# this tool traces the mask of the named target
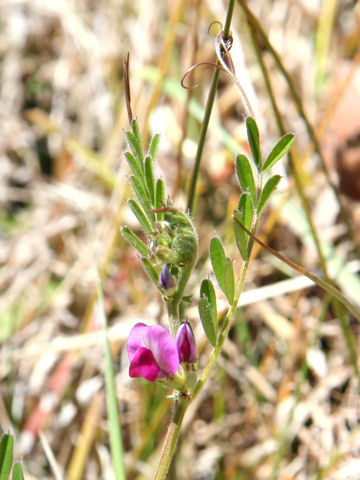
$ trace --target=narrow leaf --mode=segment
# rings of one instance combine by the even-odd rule
[[[202,281],[200,291],[200,296],[202,297],[206,297],[210,305],[212,317],[213,324],[217,324],[217,308],[215,291],[212,283],[210,279],[206,279]]]
[[[253,205],[249,194],[245,193],[241,195],[239,202],[239,210],[241,217],[242,224],[243,222],[247,228],[250,228],[252,223],[253,213]]]
[[[271,168],[277,161],[287,153],[295,139],[295,136],[292,134],[287,134],[278,141],[278,142],[270,153],[264,164],[263,170],[264,172]]]
[[[234,298],[234,277],[233,266],[232,262],[228,257],[226,260],[224,272],[224,288],[225,288],[224,292],[230,305],[232,305]]]
[[[145,186],[145,179],[143,171],[139,164],[134,157],[132,153],[126,151],[125,155],[126,159],[131,170],[134,176],[140,181],[143,186]]]
[[[248,192],[251,196],[253,203],[255,203],[256,197],[256,191],[254,179],[252,169],[250,163],[248,159],[245,155],[239,154],[236,158],[236,170],[240,185],[243,192]]]
[[[217,336],[217,321],[215,324],[213,321],[212,310],[209,301],[206,297],[200,297],[198,307],[200,317],[204,331],[211,345],[216,346]]]
[[[152,209],[148,196],[143,187],[137,178],[133,176],[130,177],[130,182],[134,192],[143,209],[145,214],[151,222],[154,221],[155,217],[154,214],[150,213]]]
[[[13,457],[13,436],[9,434],[4,434],[1,439],[0,446],[0,480],[8,480],[10,473],[12,465]]]
[[[134,138],[138,146],[139,154],[139,159],[143,159],[142,147],[140,130],[139,127],[138,123],[136,119],[133,119],[132,122],[132,130]]]
[[[150,233],[154,230],[153,229],[147,217],[137,202],[132,199],[128,199],[128,204],[131,210],[134,214],[142,227],[146,233]]]
[[[149,251],[147,247],[138,236],[127,227],[123,227],[121,231],[121,233],[125,240],[138,250],[138,251],[142,256],[147,257],[149,256]]]
[[[147,258],[142,258],[141,261],[141,263],[145,271],[156,286],[159,286],[159,274]]]
[[[248,254],[248,237],[246,233],[245,232],[235,220],[233,224],[233,225],[236,243],[239,251],[243,260],[247,260]],[[242,215],[237,209],[234,213],[234,220],[239,219],[241,223]]]
[[[213,270],[217,280],[220,287],[225,293],[224,278],[224,272],[226,260],[226,256],[223,245],[218,237],[212,237],[210,244],[210,257],[212,265]]]
[[[267,202],[270,196],[276,188],[282,178],[278,175],[275,175],[268,180],[263,189],[261,193],[257,208],[257,212],[259,216],[260,214]]]
[[[152,205],[155,205],[155,185],[154,181],[153,168],[152,161],[151,157],[147,156],[145,159],[145,177],[147,188],[151,201]]]
[[[257,125],[255,121],[252,117],[247,117],[246,122],[247,134],[250,147],[256,167],[257,166],[259,170],[261,166],[260,145],[259,133]]]
[[[16,462],[13,467],[12,478],[12,480],[24,480],[23,470],[22,469],[22,465],[20,462]]]
[[[156,184],[155,201],[155,205],[156,209],[160,209],[164,207],[165,205],[165,185],[163,180],[159,178]],[[162,221],[164,218],[164,214],[163,212],[159,212],[155,214],[158,221]]]
[[[143,156],[142,149],[141,145],[132,132],[128,131],[125,134],[129,147],[140,168],[143,170]]]
[[[159,134],[155,134],[152,139],[149,148],[149,155],[154,161],[155,159],[157,154],[159,142],[160,142],[160,136]]]

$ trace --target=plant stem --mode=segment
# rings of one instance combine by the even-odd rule
[[[196,187],[199,170],[207,132],[210,119],[211,113],[215,98],[219,75],[219,69],[215,69],[205,109],[204,117],[200,133],[195,160],[188,197],[187,209],[191,212],[193,208]],[[224,34],[225,38],[228,36],[235,2],[235,0],[230,0],[224,28]]]
[[[188,405],[189,401],[183,398],[177,398],[175,401],[171,421],[169,425],[167,433],[157,467],[156,471],[154,475],[153,480],[165,480],[167,473],[169,469],[172,458],[174,454],[181,427],[182,421]]]

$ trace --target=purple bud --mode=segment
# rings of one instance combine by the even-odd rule
[[[180,362],[191,363],[195,363],[197,360],[197,354],[195,341],[191,327],[188,323],[182,323],[178,331],[176,338],[177,346],[179,354]]]
[[[174,287],[175,285],[175,280],[173,276],[171,274],[168,268],[168,264],[164,264],[161,271],[160,278],[160,285],[164,290],[168,290]]]

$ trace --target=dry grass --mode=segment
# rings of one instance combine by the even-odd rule
[[[206,33],[211,20],[225,20],[225,1],[51,1],[1,0],[0,11],[0,341],[0,431],[16,434],[16,455],[23,458],[26,478],[112,479],[104,396],[104,353],[95,299],[95,273],[93,247],[98,252],[113,350],[129,479],[150,478],[166,424],[170,402],[161,387],[128,379],[128,362],[124,342],[133,323],[163,321],[164,312],[157,293],[150,287],[133,250],[118,236],[120,224],[135,225],[124,200],[128,197],[127,170],[121,154],[125,147],[122,129],[127,128],[127,115],[123,96],[122,63],[129,50],[133,107],[146,139],[151,132],[162,132],[158,169],[181,207],[186,203],[185,189],[191,170],[199,129],[198,118],[186,119],[188,104],[178,81],[193,62],[214,60],[213,38]],[[291,274],[266,254],[259,252],[251,267],[238,315],[216,371],[185,419],[181,448],[169,477],[179,480],[360,479],[358,383],[340,323],[328,298],[320,289],[298,280],[283,283]],[[360,8],[355,1],[294,2],[287,0],[248,2],[292,77],[310,121],[317,131],[331,175],[339,183],[357,239],[359,235],[359,198],[360,71],[359,64]],[[198,279],[208,275],[207,249],[210,235],[217,230],[232,251],[232,231],[226,226],[240,193],[233,174],[234,153],[219,132],[220,124],[241,148],[246,148],[242,108],[237,91],[227,78],[222,78],[203,162],[195,219],[200,237],[199,264],[192,281],[198,296]],[[329,246],[327,261],[330,273],[349,296],[359,302],[358,258],[339,214],[337,203],[321,169],[304,124],[295,107],[288,88],[268,49],[262,53],[287,130],[296,133],[295,157],[321,240]],[[312,270],[319,269],[318,258],[307,229],[291,175],[283,168],[282,193],[266,213],[262,228],[267,242],[290,258]],[[232,51],[237,73],[247,90],[261,127],[263,146],[265,152],[279,134],[243,12],[237,4],[232,28],[236,42]],[[202,88],[192,91],[192,101],[204,106],[211,73],[203,67],[194,74]],[[201,349],[204,340],[195,305],[187,311]],[[358,348],[359,325],[350,318],[350,327]],[[199,367],[204,365],[210,351],[203,346]],[[94,239],[90,237],[88,223],[94,227]],[[241,262],[234,251],[235,265]],[[260,288],[271,284],[270,292]]]

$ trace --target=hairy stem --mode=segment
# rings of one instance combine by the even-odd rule
[[[180,432],[182,421],[188,405],[189,401],[183,398],[177,398],[175,401],[171,419],[165,439],[155,474],[154,475],[153,480],[165,480],[167,473],[169,469],[172,458],[174,454],[177,442]]]

